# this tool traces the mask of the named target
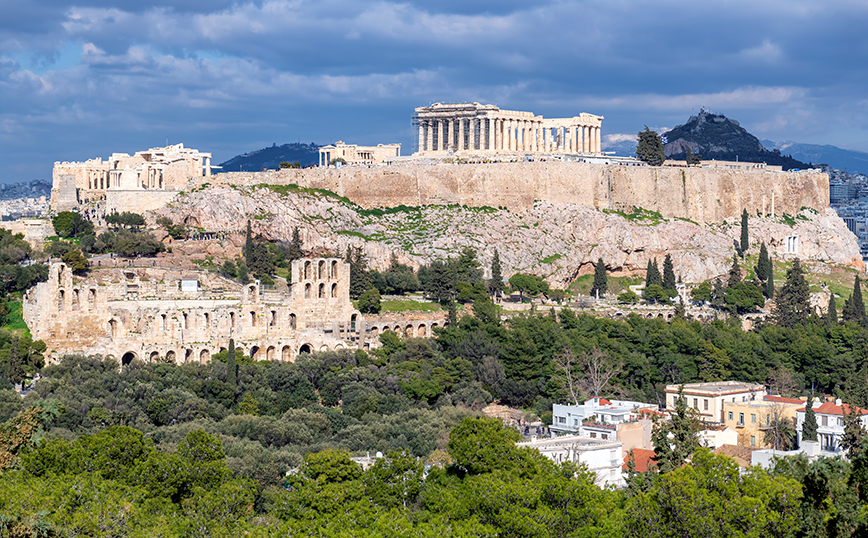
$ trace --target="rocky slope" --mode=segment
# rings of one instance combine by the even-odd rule
[[[733,253],[733,240],[739,237],[739,223],[704,226],[685,220],[667,220],[648,212],[625,215],[566,204],[536,203],[532,209],[518,214],[502,209],[443,206],[365,210],[330,193],[299,188],[255,186],[247,188],[231,187],[211,187],[182,195],[166,207],[148,215],[151,222],[161,215],[210,231],[234,231],[240,234],[249,218],[255,231],[272,240],[289,240],[293,228],[299,226],[306,250],[344,254],[349,245],[363,247],[373,268],[385,269],[393,252],[405,263],[416,265],[456,254],[465,246],[474,247],[486,268],[496,247],[509,275],[517,270],[545,276],[553,286],[564,287],[579,275],[593,272],[593,265],[600,256],[614,274],[643,274],[649,258],[661,259],[670,252],[677,272],[686,282],[697,282],[727,273]],[[799,235],[801,258],[864,268],[854,236],[832,209],[820,215],[807,210],[794,218],[750,218],[752,254],[763,240],[778,260],[784,257],[786,236]],[[236,255],[238,237],[233,248],[231,240],[208,251],[216,258]]]

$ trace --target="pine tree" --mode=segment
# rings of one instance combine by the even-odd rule
[[[644,131],[638,131],[638,140],[636,154],[639,159],[653,166],[658,166],[662,165],[665,159],[665,150],[661,138],[656,131],[651,131],[646,125]]]
[[[808,396],[805,409],[805,419],[802,426],[802,441],[817,441],[817,428],[818,426],[815,412],[812,406],[813,404],[813,396],[812,394]]]
[[[655,426],[653,434],[653,441],[655,453],[654,460],[660,473],[666,473],[681,467],[699,446],[698,437],[698,421],[694,413],[688,408],[686,398],[683,396],[683,385],[679,387],[678,397],[675,402],[675,412],[671,414],[671,419],[669,423],[659,423]]]
[[[675,310],[674,314],[676,318],[685,319],[686,315],[686,308],[682,297],[675,305]]]
[[[804,323],[808,318],[811,312],[810,301],[810,291],[801,268],[800,260],[796,258],[791,269],[787,273],[787,280],[777,294],[774,317],[777,324],[786,327],[792,327]]]
[[[648,261],[648,266],[646,272],[646,288],[653,285],[657,285],[662,287],[663,283],[659,270],[656,259]]]
[[[856,275],[854,281],[853,291],[849,299],[846,300],[842,312],[842,316],[845,321],[862,321],[865,317],[865,311],[861,289],[861,281],[858,275]]]
[[[606,266],[605,265],[602,258],[599,258],[597,263],[595,266],[595,271],[593,285],[590,291],[590,297],[596,297],[599,292],[600,296],[604,296],[608,289]]]
[[[831,292],[828,304],[826,316],[826,320],[827,326],[831,327],[837,325],[838,321],[837,311],[835,299],[835,294]]]
[[[755,268],[755,274],[760,281],[765,282],[768,278],[769,274],[770,260],[765,242],[762,242],[758,262]]]
[[[233,393],[237,386],[237,370],[234,339],[230,338],[228,347],[227,366],[227,384],[233,389]]]
[[[748,214],[745,208],[743,211],[741,218],[741,228],[740,247],[740,251],[743,253],[747,251],[749,247],[748,219]]]
[[[503,284],[502,269],[500,260],[498,250],[495,248],[491,264],[491,280],[489,287],[490,292],[495,296],[500,295],[503,289]]]
[[[667,254],[664,260],[663,269],[662,286],[664,290],[671,291],[676,291],[676,279],[674,273],[673,263],[669,254]]]
[[[732,266],[729,271],[729,276],[728,278],[727,287],[731,288],[740,283],[742,279],[741,274],[741,270],[738,261],[738,256],[734,254]]]

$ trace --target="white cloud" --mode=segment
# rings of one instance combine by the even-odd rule
[[[744,49],[739,52],[739,56],[743,59],[751,62],[768,63],[780,62],[784,56],[783,52],[780,46],[766,39],[763,43],[755,47]]]

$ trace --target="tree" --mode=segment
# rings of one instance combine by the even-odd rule
[[[828,327],[832,327],[838,324],[838,320],[836,304],[835,297],[835,293],[830,291],[830,295],[828,304],[827,308],[826,319],[826,323]]]
[[[88,268],[88,262],[86,257],[79,249],[70,249],[61,256],[61,260],[75,273],[80,273],[85,272]]]
[[[593,297],[605,295],[608,289],[606,267],[602,258],[599,258],[597,263],[595,266],[595,271],[593,285],[590,291],[590,296]]]
[[[646,124],[645,131],[638,131],[638,142],[636,152],[637,157],[641,160],[653,166],[661,166],[665,160],[665,152],[664,145],[661,138],[656,131],[651,131]]]
[[[810,296],[810,291],[802,271],[800,260],[796,258],[791,269],[787,273],[787,281],[777,294],[774,315],[775,322],[779,325],[785,327],[794,327],[803,323],[808,319],[811,309],[809,300]]]
[[[89,221],[83,218],[79,213],[70,211],[61,211],[52,220],[53,227],[58,236],[66,238],[79,237],[86,235],[92,234],[94,229],[93,224]]]
[[[690,294],[693,301],[699,303],[710,302],[712,298],[712,286],[708,281],[704,281],[694,288],[692,289]]]
[[[604,352],[598,348],[594,347],[589,351],[582,354],[578,359],[578,364],[580,371],[584,373],[584,377],[579,381],[579,385],[582,389],[593,397],[599,397],[609,384],[612,378],[617,376],[623,371],[619,360]]]
[[[467,417],[450,432],[447,446],[448,452],[454,462],[455,467],[467,474],[474,475],[491,472],[497,469],[511,469],[521,464],[518,450],[514,444],[519,438],[517,431],[511,428],[507,428],[500,420],[487,418],[475,418]]]
[[[489,290],[492,295],[499,296],[502,292],[504,288],[501,263],[498,250],[495,247],[491,264],[491,280],[489,284]]]
[[[303,243],[300,237],[300,232],[298,226],[293,227],[292,238],[290,242],[286,257],[290,262],[294,260],[302,258],[304,254],[303,249]]]
[[[817,441],[817,432],[818,424],[816,418],[816,414],[813,408],[813,394],[810,393],[806,402],[805,413],[805,418],[802,427],[802,441]]]
[[[851,405],[843,404],[842,408],[844,412],[843,416],[844,426],[844,433],[840,441],[841,448],[845,450],[849,459],[854,459],[862,453],[863,447],[863,440],[866,436],[866,431],[862,419],[865,411],[855,406]]]
[[[699,426],[695,410],[689,408],[683,394],[683,385],[680,385],[675,404],[675,410],[670,416],[670,422],[656,421],[653,429],[652,438],[655,454],[654,459],[659,473],[667,473],[681,467],[699,446],[698,433]]]
[[[670,256],[668,253],[664,259],[663,268],[662,286],[665,291],[676,292],[676,278],[674,272],[673,264]]]
[[[381,296],[379,292],[376,288],[370,288],[359,296],[358,303],[358,310],[363,313],[378,314],[381,310]]]
[[[660,285],[656,284],[646,285],[646,286],[643,292],[643,296],[648,303],[660,303],[664,304],[668,303],[670,296]]]
[[[794,420],[783,415],[783,409],[778,409],[776,406],[773,410],[774,416],[769,422],[768,426],[765,432],[763,440],[766,445],[770,445],[775,450],[789,450],[794,447],[796,440],[796,432]]]
[[[732,265],[730,269],[727,284],[728,288],[734,286],[742,281],[741,272],[741,268],[740,268],[737,255],[734,255]]]
[[[231,387],[233,394],[237,386],[237,369],[234,339],[230,338],[229,342],[227,358],[227,384]]]
[[[741,225],[740,248],[740,252],[742,253],[746,252],[749,248],[748,216],[747,210],[743,208],[743,212],[741,218]]]
[[[617,298],[619,302],[629,304],[636,304],[639,300],[639,296],[629,288],[618,295]]]
[[[739,282],[726,288],[724,299],[731,310],[739,314],[743,314],[753,310],[764,305],[765,301],[761,289],[751,282]]]
[[[243,253],[243,257],[249,268],[254,257],[254,241],[252,232],[251,221],[248,219],[246,227],[245,244],[244,242],[242,253]]]
[[[646,288],[653,285],[663,286],[663,281],[658,268],[656,257],[653,261],[649,259],[646,271]]]
[[[760,281],[765,282],[769,276],[771,265],[771,261],[768,254],[767,248],[764,242],[762,242],[757,264],[755,267],[755,274]]]
[[[509,278],[509,283],[512,288],[520,291],[522,297],[526,294],[532,297],[549,292],[548,283],[541,277],[534,275],[520,273],[516,273]]]
[[[775,291],[774,275],[772,262],[770,260],[768,266],[769,267],[768,278],[765,284],[764,293],[766,298],[770,299],[774,297]]]
[[[692,155],[690,147],[686,147],[686,164],[688,167],[693,165],[697,165],[701,164],[702,159],[701,155]]]
[[[853,291],[850,297],[845,302],[842,312],[842,316],[845,321],[852,321],[861,322],[865,317],[865,309],[862,296],[861,287],[861,281],[857,273],[854,279]]]
[[[556,371],[555,379],[568,393],[571,401],[576,405],[580,405],[580,392],[579,383],[576,370],[578,366],[574,352],[570,348],[565,347],[563,352],[555,356],[553,361]]]
[[[238,410],[239,414],[246,415],[259,416],[259,405],[257,400],[250,391],[247,391],[244,396]]]
[[[371,287],[371,284],[367,269],[367,259],[361,247],[356,247],[348,246],[345,261],[350,265],[350,297],[357,298],[365,291]]]

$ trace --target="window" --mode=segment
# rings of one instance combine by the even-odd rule
[[[756,414],[751,414],[751,423],[756,423]]]
[[[739,413],[739,424],[743,425],[744,423],[744,413]]]
[[[766,417],[766,426],[769,426],[770,424],[770,415],[767,414]]]
[[[841,418],[836,419],[838,420],[838,426],[843,426],[843,419]]]
[[[751,447],[755,447],[756,445],[756,438],[755,436],[751,436],[750,441],[750,445]]]
[[[607,434],[601,434],[601,439],[606,440],[607,440]]]
[[[558,419],[558,423],[562,423],[560,424],[566,423],[566,418],[564,417],[557,417]]]
[[[707,398],[705,398],[703,404],[704,402],[704,410],[707,411],[709,410],[709,402]]]
[[[729,412],[728,413],[728,420],[732,421],[733,419],[733,412],[731,411]]]
[[[591,438],[596,438],[597,436],[596,432],[591,432],[590,435]]]
[[[693,400],[693,407],[697,409],[699,408],[698,405],[698,400],[699,399],[695,398]]]
[[[579,420],[578,419],[574,419],[574,426],[577,426],[579,424]]]
[[[821,419],[821,425],[824,426],[828,426],[828,417],[826,416],[822,416]]]

